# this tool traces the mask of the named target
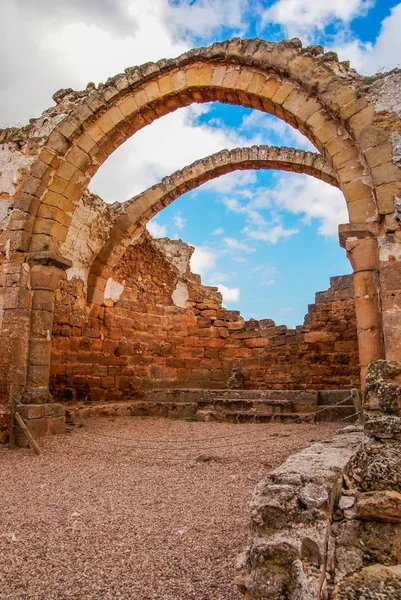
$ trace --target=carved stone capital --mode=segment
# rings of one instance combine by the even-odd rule
[[[338,228],[339,234],[339,240],[341,247],[346,248],[347,241],[355,241],[360,239],[373,238],[377,238],[379,234],[379,228],[378,223],[374,222],[370,223],[354,223],[340,224]]]

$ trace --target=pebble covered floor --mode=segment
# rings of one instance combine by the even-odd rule
[[[9,450],[0,446],[0,600],[236,600],[241,598],[233,583],[235,559],[247,544],[249,519],[247,504],[254,486],[262,477],[292,454],[313,443],[332,436],[339,425],[202,423],[155,418],[120,417],[88,420],[83,427],[72,427],[69,434],[41,440],[42,454],[37,458],[30,449]]]

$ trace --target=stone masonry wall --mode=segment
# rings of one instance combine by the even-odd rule
[[[360,424],[346,427],[338,432],[333,439],[316,444],[291,457],[257,484],[250,502],[251,543],[238,558],[236,583],[246,600],[276,600],[281,597],[291,600],[401,599],[401,362],[380,360],[371,363],[368,370]]]
[[[234,363],[242,370],[246,389],[333,389],[357,387],[359,383],[358,356],[352,276],[332,277],[330,290],[316,294],[316,303],[310,306],[304,325],[291,330],[268,319],[244,321],[239,312],[223,309],[221,295],[215,287],[201,286],[200,277],[189,272],[189,262],[193,249],[181,241],[155,240],[145,233],[138,244],[129,247],[108,283],[103,304],[87,306],[83,281],[77,278],[63,280],[57,292],[52,342],[51,391],[62,403],[116,401],[139,396],[142,390],[153,388],[225,388]]]

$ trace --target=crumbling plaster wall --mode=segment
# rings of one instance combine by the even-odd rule
[[[11,254],[23,247],[28,248],[35,213],[39,203],[32,195],[32,185],[35,179],[39,178],[44,174],[44,169],[34,165],[46,142],[53,131],[66,117],[73,107],[77,100],[77,93],[70,94],[71,90],[63,90],[62,101],[57,92],[53,97],[56,104],[48,109],[38,118],[31,118],[29,124],[20,128],[12,127],[0,130],[0,265],[10,258]],[[27,212],[31,214],[31,218],[25,223]],[[30,184],[25,180],[28,176],[32,177]],[[74,200],[78,202],[80,195]]]
[[[67,237],[60,249],[61,254],[72,261],[73,266],[66,271],[67,280],[75,278],[80,279],[83,283],[86,292],[89,270],[95,258],[109,237],[115,219],[121,209],[121,204],[116,202],[112,205],[105,203],[101,198],[87,190],[81,198],[74,213]]]

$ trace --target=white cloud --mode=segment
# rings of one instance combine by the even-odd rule
[[[187,220],[186,219],[182,217],[181,213],[177,213],[174,217],[173,215],[173,220],[176,227],[180,230],[184,229],[185,225]]]
[[[250,204],[253,209],[265,209],[271,207],[271,201],[270,197],[271,187],[260,186],[259,187],[249,190],[244,191],[240,190],[240,195],[243,197],[247,197],[251,201]]]
[[[292,307],[284,307],[280,308],[280,311],[284,313],[289,313],[294,311],[294,308]]]
[[[223,302],[224,304],[231,303],[238,303],[240,300],[240,289],[238,288],[229,288],[222,284],[220,284],[217,286],[220,293],[222,294],[223,298]]]
[[[249,133],[253,133],[254,139],[258,139],[258,144],[273,145],[294,145],[298,148],[311,151],[316,151],[315,146],[298,130],[273,115],[267,114],[260,111],[254,110],[242,119],[241,127],[241,131]]]
[[[382,23],[380,33],[375,43],[373,51],[367,55],[364,67],[372,73],[376,70],[382,70],[386,71],[396,67],[401,67],[401,3],[391,9],[391,14]]]
[[[130,9],[130,3],[112,0],[68,0],[68,2],[54,2],[54,0],[39,0],[34,4],[29,0],[14,0],[14,5],[20,7],[24,13],[27,13],[34,18],[40,15],[42,19],[50,17],[51,20],[79,20],[85,23],[104,27],[107,31],[117,29],[120,33],[125,29],[127,34],[132,33],[136,29],[137,25],[136,17]]]
[[[401,67],[401,3],[391,8],[391,14],[383,20],[378,37],[374,43],[370,42],[364,42],[352,36],[346,31],[338,31],[333,40],[332,46],[338,53],[340,60],[350,60],[351,65],[361,73],[366,75],[373,74],[379,71],[388,71],[396,67]]]
[[[224,229],[220,227],[220,228],[215,229],[212,233],[214,235],[218,236],[223,234],[224,233]]]
[[[243,205],[239,202],[237,198],[230,197],[230,198],[225,197],[222,201],[223,203],[229,210],[238,214],[242,214],[246,215],[246,220],[258,226],[262,226],[265,224],[265,220],[263,216],[257,211],[253,210],[253,201],[245,205]],[[257,190],[255,190],[255,194],[257,195]],[[241,191],[238,192],[241,194]]]
[[[226,273],[216,272],[208,276],[208,281],[210,285],[217,285],[222,282],[226,282],[231,280],[239,274],[235,272],[230,273],[224,272]]]
[[[112,154],[96,174],[91,183],[91,189],[109,202],[124,201],[143,191],[148,187],[160,181],[164,177],[196,160],[217,152],[224,148],[230,148],[247,145],[248,141],[232,129],[217,129],[206,124],[199,124],[196,120],[198,113],[196,105],[172,112],[139,131]],[[245,184],[255,180],[255,174],[249,171],[249,177],[245,178],[242,173],[233,173],[209,182],[209,189],[230,191],[238,183]]]
[[[272,191],[272,197],[277,207],[304,216],[304,222],[308,224],[315,218],[319,221],[318,233],[325,236],[332,236],[337,235],[338,224],[348,222],[349,218],[344,197],[340,190],[312,177],[291,173],[282,173],[277,175],[277,185]]]
[[[32,116],[36,116],[53,104],[51,95],[60,88],[84,89],[89,81],[101,82],[122,71],[127,67],[164,57],[173,57],[190,48],[192,44],[188,38],[173,36],[165,21],[164,7],[168,4],[167,0],[156,0],[146,3],[139,0],[104,0],[100,2],[93,0],[69,0],[65,2],[42,0],[35,2],[28,0],[2,0],[2,18],[0,22],[0,54],[7,57],[7,61],[2,61],[1,68],[0,111],[2,122],[8,125],[25,122]],[[14,44],[18,34],[18,47]]]
[[[380,32],[374,44],[368,43],[364,43],[359,40],[353,40],[340,43],[336,49],[343,60],[351,60],[351,64],[363,74],[372,74],[378,71],[387,71],[401,66],[401,3],[391,9],[391,14],[382,21]]]
[[[26,122],[53,104],[51,95],[60,88],[84,89],[89,81],[103,81],[130,66],[164,58],[174,57],[196,45],[194,35],[206,36],[227,26],[241,28],[248,8],[248,0],[233,0],[228,8],[225,0],[197,0],[196,5],[188,0],[172,3],[167,0],[154,0],[148,3],[137,0],[70,0],[66,3],[43,0],[33,3],[28,0],[3,0],[0,24],[0,54],[8,58],[0,64],[0,127]],[[167,116],[140,131],[116,151],[106,162],[92,182],[92,189],[109,202],[124,201],[155,183],[163,177],[197,159],[221,150],[247,144],[248,140],[233,129],[196,123],[197,117],[207,111],[207,106],[194,105]],[[256,176],[251,171],[245,175],[234,173],[210,183],[210,189],[230,191],[239,181],[253,183]],[[18,49],[15,45],[16,26],[18,22]]]
[[[287,229],[280,224],[278,224],[271,227],[260,229],[253,229],[247,226],[243,230],[246,235],[253,239],[257,240],[264,241],[270,244],[275,244],[279,241],[286,238],[293,236],[299,232],[299,228],[291,228]]]
[[[191,258],[190,264],[190,268],[192,272],[203,276],[214,268],[216,264],[216,253],[210,248],[206,246],[195,246],[195,250]]]
[[[361,73],[368,73],[372,72],[372,66],[367,64],[367,59],[371,54],[374,46],[370,43],[364,43],[357,39],[349,40],[343,40],[341,36],[337,36],[333,43],[333,48],[338,54],[340,60],[346,60],[350,62],[350,65]]]
[[[334,3],[321,1],[299,0],[278,0],[262,13],[262,22],[263,26],[273,23],[279,25],[287,37],[300,37],[304,44],[311,43],[321,44],[337,52],[341,60],[349,60],[352,66],[362,73],[368,75],[380,71],[387,71],[401,66],[401,3],[391,8],[391,14],[383,20],[380,32],[375,42],[365,42],[355,37],[350,28],[350,24],[353,19],[366,15],[371,7],[375,4],[375,0],[339,0]],[[329,28],[335,28],[334,36]]]
[[[215,34],[222,26],[237,29],[238,36],[247,30],[247,24],[244,19],[249,6],[248,0],[211,0],[198,0],[196,3],[192,0],[180,0],[172,6],[170,3],[165,8],[165,14],[170,27],[181,34],[190,32],[198,36],[202,36]]]
[[[230,197],[230,198],[225,197],[222,201],[225,206],[230,210],[237,213],[246,213],[246,207],[241,205],[239,201],[235,198]]]
[[[367,75],[373,74],[379,71],[384,72],[401,66],[401,38],[400,34],[401,26],[401,3],[391,9],[391,14],[383,20],[379,34],[374,43],[370,42],[362,42],[361,40],[353,38],[343,32],[338,32],[333,41],[332,45],[339,55],[340,60],[349,60],[352,66],[357,69],[360,73]]]
[[[244,227],[243,231],[247,236],[256,240],[263,241],[271,244],[275,244],[280,240],[294,235],[300,231],[296,228],[286,229],[281,223],[281,218],[277,216],[273,215],[270,223],[266,221],[260,212],[256,211],[252,208],[254,204],[253,200],[246,205],[242,205],[236,198],[223,198],[223,202],[229,210],[238,214],[245,214],[247,225]],[[238,243],[230,238],[225,238],[226,243],[234,249],[236,243],[239,250]],[[261,202],[261,196],[256,200],[259,205],[270,205],[270,199],[266,202]],[[273,192],[274,189],[269,189],[269,193],[273,195],[278,192]]]
[[[146,227],[149,232],[153,237],[158,238],[166,237],[167,231],[166,225],[160,225],[156,220],[152,220],[147,223]]]
[[[235,171],[219,176],[204,183],[198,189],[217,192],[218,193],[228,193],[230,192],[239,186],[250,186],[256,182],[257,178],[255,172],[251,170],[247,171],[242,170],[240,171]],[[249,139],[242,137],[236,137],[237,135],[233,130],[229,130],[226,128],[225,130],[230,137],[234,135],[233,142],[227,141],[229,142],[223,147],[229,148],[245,146],[251,145],[255,143],[254,139]],[[223,146],[219,148],[221,150]]]
[[[239,241],[235,238],[229,237],[227,237],[223,239],[225,243],[230,250],[238,251],[247,253],[251,253],[255,252],[255,249],[251,247],[247,244]]]
[[[280,24],[289,37],[300,37],[305,40],[310,39],[315,34],[317,30],[323,31],[327,26],[336,24],[337,28],[346,26],[355,18],[365,15],[374,4],[374,0],[336,0],[336,2],[303,0],[278,0],[262,13],[262,22],[265,26],[268,23]]]
[[[277,272],[276,267],[272,266],[259,265],[253,268],[252,271],[259,274],[260,278],[259,282],[262,287],[268,287],[276,283],[276,281],[273,277]]]

